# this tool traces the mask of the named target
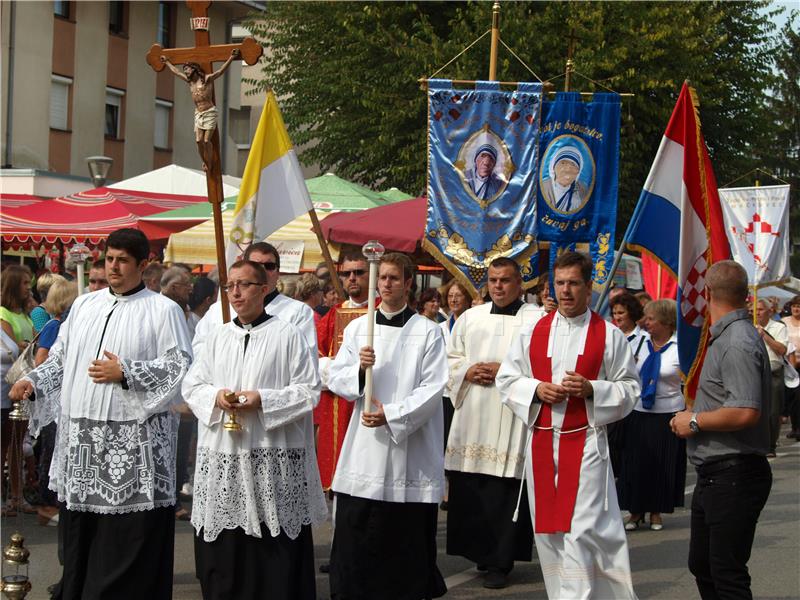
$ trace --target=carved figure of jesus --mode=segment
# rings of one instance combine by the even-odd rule
[[[213,101],[213,81],[220,77],[233,61],[241,56],[239,49],[233,49],[231,55],[219,69],[210,74],[206,74],[198,63],[192,62],[183,63],[181,70],[174,66],[166,56],[162,55],[160,59],[176,76],[189,84],[190,89],[195,106],[194,128],[196,139],[205,168],[210,164],[212,149],[211,138],[218,122],[218,111]]]

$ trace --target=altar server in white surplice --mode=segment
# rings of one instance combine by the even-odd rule
[[[306,304],[293,299],[279,293],[276,287],[280,273],[280,258],[277,249],[267,242],[259,242],[249,245],[243,255],[243,260],[250,260],[261,264],[267,272],[267,280],[268,292],[264,300],[264,307],[267,313],[295,326],[299,329],[313,355],[313,360],[317,362],[317,341],[313,310]],[[216,327],[222,324],[222,314],[220,301],[213,304],[197,324],[192,342],[194,354],[199,355],[201,348],[210,332]],[[236,316],[235,308],[231,307],[231,320]]]
[[[535,540],[548,595],[552,599],[572,598],[625,600],[635,598],[630,573],[627,540],[617,500],[609,456],[605,425],[620,420],[630,413],[640,393],[639,379],[627,340],[621,331],[588,309],[591,292],[592,265],[589,258],[579,253],[567,252],[558,257],[554,264],[554,280],[558,309],[535,324],[522,330],[515,340],[497,375],[498,386],[504,403],[534,431],[527,449],[526,476]]]
[[[415,268],[407,256],[393,252],[382,257],[377,278],[381,301],[375,316],[374,346],[367,346],[367,315],[357,318],[346,327],[342,345],[330,367],[328,385],[331,392],[355,404],[331,487],[336,495],[335,526],[330,565],[331,594],[334,599],[379,598],[383,600],[412,600],[441,597],[447,590],[436,563],[437,504],[442,500],[444,486],[442,393],[448,376],[443,336],[437,324],[407,307],[406,300]],[[372,410],[364,415],[364,376],[366,367],[373,366],[374,385]]]
[[[35,393],[30,425],[34,434],[51,422],[57,422],[57,439],[50,469],[50,486],[63,504],[58,524],[65,539],[61,598],[170,599],[172,593],[175,486],[175,455],[178,421],[172,409],[192,357],[184,312],[171,300],[146,288],[141,280],[150,250],[146,237],[139,230],[121,229],[108,236],[105,263],[109,288],[82,295],[75,302],[46,361],[15,385],[10,395],[20,397]]]
[[[315,580],[311,526],[325,521],[327,509],[321,487],[314,448],[312,413],[320,385],[316,366],[304,338],[297,328],[265,313],[263,301],[268,292],[267,273],[259,263],[243,260],[232,264],[225,290],[238,315],[233,321],[215,328],[208,336],[183,385],[183,395],[199,421],[192,518],[195,534],[196,573],[206,600],[263,598],[266,589],[270,598],[290,600],[315,599]],[[233,433],[223,428],[227,412],[235,411],[243,430]]]
[[[519,265],[507,257],[494,259],[488,269],[488,287],[492,302],[468,309],[455,323],[448,346],[449,378],[447,391],[455,409],[445,452],[445,466],[449,481],[447,532],[447,554],[465,556],[487,572],[483,582],[484,588],[497,589],[507,586],[507,576],[516,561],[530,561],[532,557],[532,529],[526,513],[517,524],[512,519],[522,476],[527,432],[525,425],[501,401],[495,381],[497,371],[514,337],[525,323],[534,323],[545,314],[539,307],[521,302],[522,280]]]

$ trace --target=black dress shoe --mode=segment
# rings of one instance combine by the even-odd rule
[[[507,574],[501,570],[492,568],[488,572],[483,583],[483,587],[489,589],[502,589],[507,587]]]

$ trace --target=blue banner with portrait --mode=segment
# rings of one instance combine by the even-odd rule
[[[542,88],[541,83],[519,83],[515,91],[502,91],[497,82],[477,82],[475,89],[454,89],[449,80],[429,80],[428,211],[423,247],[474,293],[485,283],[489,264],[497,257],[509,257],[520,264],[525,288],[535,285],[538,275],[538,258],[536,200],[537,174]]]
[[[588,243],[595,266],[594,284],[603,285],[613,261],[613,246],[617,208],[620,129],[620,96],[615,93],[595,93],[591,102],[583,102],[578,92],[559,92],[554,102],[544,102],[540,144],[539,189],[538,193],[539,239],[551,242],[551,254],[556,254],[557,250],[576,242]]]

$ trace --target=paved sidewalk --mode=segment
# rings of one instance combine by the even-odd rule
[[[787,440],[782,436],[777,458],[771,460],[774,479],[773,488],[758,527],[750,565],[754,597],[760,600],[800,599],[800,443]],[[689,509],[679,509],[672,515],[665,515],[665,528],[660,532],[642,530],[629,533],[631,561],[636,592],[641,599],[698,598],[694,581],[687,568],[689,529]],[[482,588],[482,578],[467,560],[445,555],[446,515],[441,512],[438,540],[440,568],[450,588],[446,598],[459,599],[492,598],[533,600],[546,597],[538,563],[519,564],[510,577],[510,586],[503,590],[492,591]],[[31,551],[30,576],[33,586],[29,600],[47,600],[46,588],[61,576],[56,553],[56,527],[39,527],[34,516],[2,519],[2,545],[6,546],[10,533],[21,530]],[[200,589],[194,574],[193,532],[189,523],[179,521],[176,525],[174,600],[196,600],[200,598]],[[328,559],[331,535],[330,525],[314,530],[316,565]],[[329,599],[327,576],[317,575],[318,599]],[[687,483],[686,506],[690,505],[695,473],[690,468]]]

